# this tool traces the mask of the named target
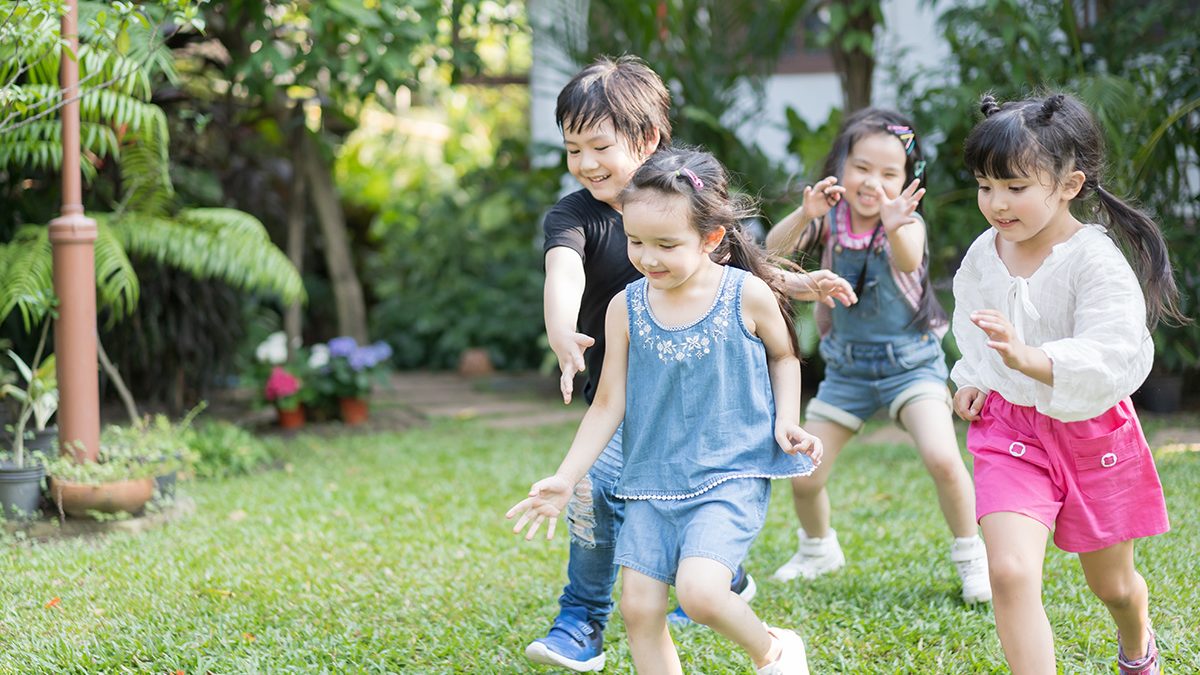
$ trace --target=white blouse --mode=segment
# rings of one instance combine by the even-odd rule
[[[1010,275],[995,247],[996,231],[991,227],[974,241],[954,278],[955,308],[951,327],[962,356],[950,374],[957,388],[972,386],[985,392],[996,391],[1012,404],[1035,407],[1039,412],[1063,422],[1094,418],[1137,390],[1149,373],[1155,348],[1147,327],[1143,293],[1131,267],[1101,225],[1087,225],[1066,241],[1055,245],[1040,267],[1028,278]],[[986,346],[987,335],[970,321],[971,312],[982,309],[996,309],[1005,314],[1025,344],[1042,349],[1051,358],[1054,386],[1049,386],[1005,365],[997,352]]]

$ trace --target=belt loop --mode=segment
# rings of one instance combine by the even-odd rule
[[[885,343],[885,350],[889,360],[890,365],[893,367],[897,367],[898,365],[894,352],[892,342],[887,342],[889,343]]]
[[[847,342],[844,346],[846,360],[848,365],[854,365],[853,351],[852,347],[852,343]]]

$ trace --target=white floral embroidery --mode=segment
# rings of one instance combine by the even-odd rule
[[[679,362],[688,359],[699,359],[710,353],[717,342],[729,340],[727,333],[733,325],[734,300],[737,294],[736,284],[723,277],[721,290],[715,304],[715,311],[711,310],[695,323],[676,330],[684,330],[703,322],[711,316],[711,320],[696,334],[682,336],[679,340],[655,330],[652,320],[646,316],[649,312],[645,297],[647,286],[643,281],[631,296],[630,305],[634,314],[633,323],[637,337],[641,339],[643,348],[654,351],[660,360],[667,363],[674,361]]]

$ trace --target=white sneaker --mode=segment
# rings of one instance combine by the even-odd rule
[[[967,538],[956,538],[951,547],[951,559],[955,565],[963,586],[962,595],[964,602],[968,604],[990,602],[992,598],[985,544],[977,534],[976,536]]]
[[[772,576],[773,581],[786,582],[799,577],[810,580],[839,569],[845,565],[845,558],[838,541],[836,531],[831,529],[825,538],[809,538],[802,527],[797,532],[799,540],[798,552],[786,563],[776,570]]]
[[[809,670],[804,642],[794,631],[771,627],[764,623],[764,626],[775,642],[780,645],[780,655],[777,660],[756,670],[757,675],[809,675]]]

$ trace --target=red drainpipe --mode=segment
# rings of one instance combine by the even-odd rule
[[[76,3],[71,3],[61,20],[61,35],[66,42],[60,62],[60,83],[64,104],[61,109],[62,129],[62,215],[49,223],[49,239],[52,245],[54,290],[59,300],[58,316],[55,333],[55,348],[60,399],[58,418],[60,446],[66,455],[69,451],[82,461],[95,461],[99,447],[99,410],[94,245],[97,235],[96,222],[85,215],[82,202],[80,129],[79,78],[78,63],[66,51],[78,52],[78,12]]]

